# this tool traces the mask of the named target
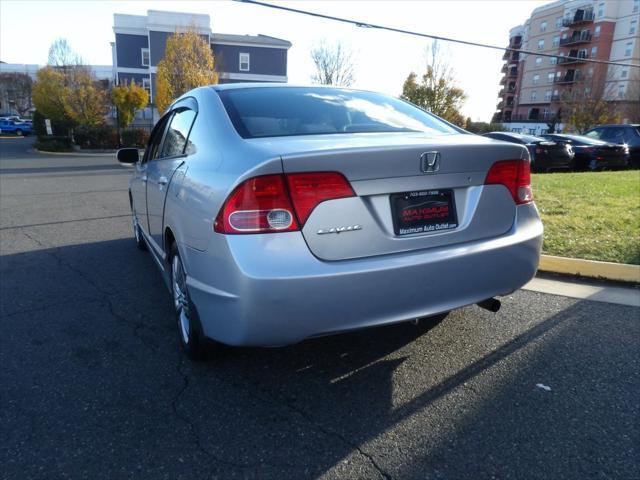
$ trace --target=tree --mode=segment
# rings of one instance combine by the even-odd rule
[[[49,119],[53,122],[67,122],[70,120],[65,107],[65,102],[66,82],[64,73],[50,66],[38,70],[32,92],[33,98],[33,102],[36,108],[44,117]]]
[[[111,95],[113,103],[118,111],[119,123],[125,127],[129,126],[132,122],[135,116],[136,111],[145,107],[149,101],[149,95],[146,89],[132,81],[122,85],[113,87]]]
[[[92,73],[88,68],[81,66],[76,66],[67,72],[68,84],[64,90],[63,98],[65,110],[69,118],[79,125],[94,127],[103,124],[108,110],[108,98],[106,90],[94,79]]]
[[[466,95],[463,90],[455,86],[453,71],[442,57],[438,43],[435,40],[427,51],[427,61],[426,72],[421,78],[419,84],[417,73],[411,72],[405,81],[403,87],[402,98],[409,101],[422,108],[454,124],[464,127],[465,121],[459,110],[466,99]]]
[[[154,100],[159,111],[164,112],[177,97],[196,87],[217,83],[218,77],[215,71],[214,57],[210,46],[204,38],[193,29],[183,32],[177,32],[171,35],[167,40],[164,58],[158,63],[155,87]]]
[[[315,66],[316,71],[312,76],[312,82],[317,84],[343,86],[351,86],[354,82],[354,67],[353,54],[341,43],[329,44],[323,40],[312,48],[310,54]]]
[[[12,106],[21,117],[26,114],[32,109],[32,90],[33,82],[29,75],[22,73],[0,73],[0,94],[2,97],[3,104],[6,103]]]
[[[583,71],[569,69],[564,78],[573,81],[560,96],[560,101],[558,111],[565,125],[565,130],[574,130],[581,134],[599,124],[617,123],[622,119],[615,102],[611,100],[612,96],[607,87],[607,70],[600,65],[591,70]]]

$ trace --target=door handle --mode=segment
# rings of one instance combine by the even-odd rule
[[[158,185],[163,186],[167,185],[168,183],[168,179],[164,176],[160,176],[158,180]]]

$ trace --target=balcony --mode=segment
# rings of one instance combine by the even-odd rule
[[[505,104],[505,108],[509,108],[510,109],[514,107],[514,98],[512,97],[508,97]]]
[[[584,63],[586,59],[590,56],[585,52],[580,53],[576,51],[571,51],[568,56],[564,57],[558,57],[558,64],[561,65],[575,64]]]
[[[517,77],[518,73],[518,72],[517,68],[510,68],[507,74],[508,77]]]
[[[520,57],[520,52],[512,52],[511,58],[510,60],[511,62],[515,62],[519,61]]]
[[[591,41],[592,37],[591,32],[574,32],[571,37],[568,38],[560,39],[560,46],[574,45],[583,43],[587,43]]]
[[[504,102],[500,101],[500,103],[499,101],[496,107],[496,110],[500,111],[502,110],[504,106]]]
[[[501,71],[502,73],[506,73],[508,69],[508,67],[506,63],[502,65]]]
[[[570,70],[568,73],[561,77],[558,77],[554,78],[554,83],[563,84],[570,84],[580,80],[582,76],[578,73],[580,72],[575,72]]]
[[[509,59],[511,54],[510,50],[505,50],[505,51],[502,58],[503,60],[507,60]]]
[[[503,76],[500,81],[500,85],[505,85],[506,83],[506,76]]]
[[[551,97],[551,101],[553,102],[560,101],[561,98],[560,95],[552,95]]]
[[[593,11],[589,10],[590,11],[582,10],[577,10],[573,18],[563,19],[562,25],[565,27],[568,27],[585,23],[593,22],[595,18]]]
[[[511,121],[528,122],[541,122],[548,121],[552,120],[555,116],[555,112],[540,112],[533,109],[527,114],[515,114],[511,115]]]
[[[520,48],[522,44],[522,37],[520,36],[515,36],[517,37],[513,37],[510,41],[510,48]]]
[[[509,93],[514,93],[516,91],[516,87],[515,84],[511,84],[507,87],[506,92]]]

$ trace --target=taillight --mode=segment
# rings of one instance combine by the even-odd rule
[[[351,197],[355,195],[350,185],[343,175],[335,172],[315,172],[313,173],[295,173],[286,175],[291,196],[295,210],[302,225],[304,224],[315,207],[321,202],[332,199]]]
[[[487,174],[485,181],[485,185],[497,184],[503,185],[508,189],[516,204],[525,204],[531,202],[533,198],[530,182],[530,161],[526,160],[507,160],[495,162],[492,166]]]
[[[348,197],[355,195],[349,183],[341,174],[333,172],[315,172],[311,173],[280,174],[261,176],[248,179],[237,187],[225,202],[214,222],[214,230],[219,233],[232,234],[269,233],[295,231],[302,227],[315,207],[320,203],[327,200]]]

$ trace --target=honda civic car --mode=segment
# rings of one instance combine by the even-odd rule
[[[120,149],[117,159],[134,165],[129,192],[134,236],[139,247],[149,250],[171,292],[180,342],[187,355],[199,359],[218,343],[239,346],[280,346],[319,336],[435,316],[475,303],[496,311],[496,297],[515,291],[533,278],[538,265],[543,230],[530,187],[529,154],[525,146],[474,136],[407,102],[378,93],[330,87],[303,87],[269,84],[227,84],[196,88],[175,101],[155,125],[142,158],[136,149]]]
[[[574,152],[571,145],[566,142],[557,142],[536,136],[509,132],[490,132],[482,135],[490,138],[525,145],[530,153],[531,163],[531,169],[536,172],[547,172],[553,170],[574,170],[576,166],[575,163]]]

